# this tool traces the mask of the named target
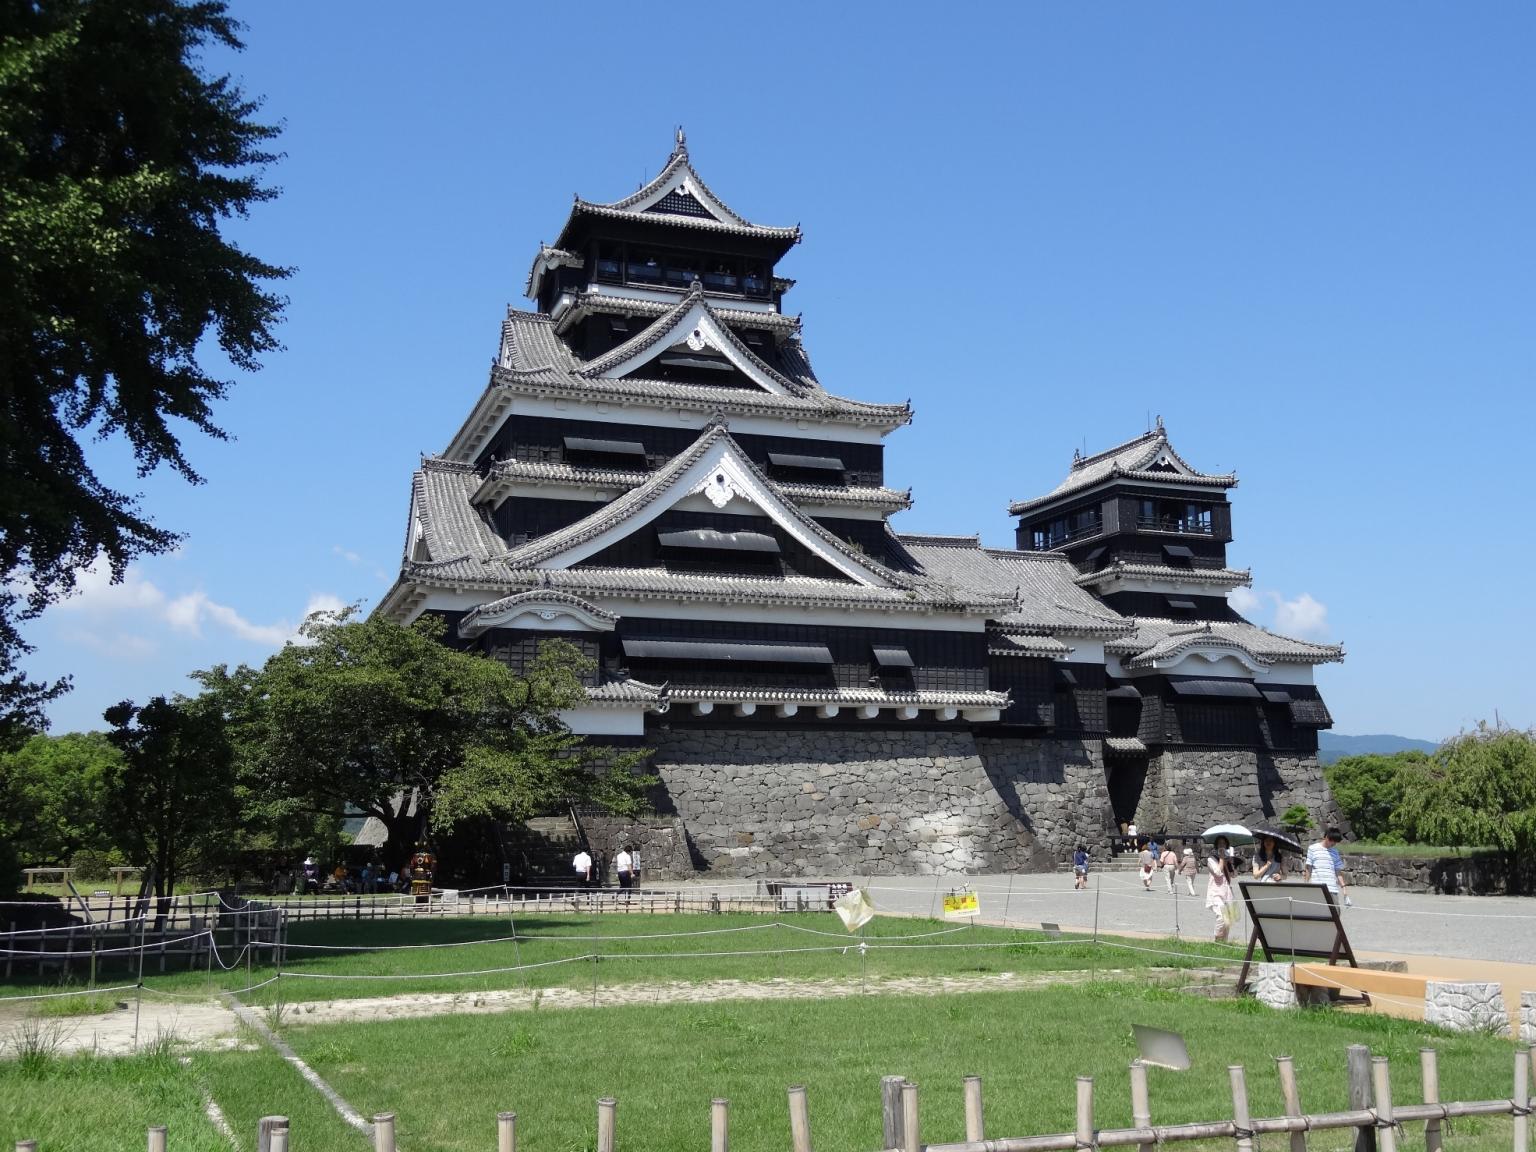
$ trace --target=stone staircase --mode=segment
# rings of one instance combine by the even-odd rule
[[[582,845],[580,830],[567,813],[529,818],[523,825],[507,829],[506,847],[512,866],[514,882],[526,886],[569,887],[575,884],[572,861]]]

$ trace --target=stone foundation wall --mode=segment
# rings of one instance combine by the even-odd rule
[[[1316,756],[1277,755],[1248,748],[1172,748],[1151,759],[1136,822],[1142,827],[1188,832],[1216,823],[1233,821],[1251,825],[1272,822],[1294,804],[1304,805],[1319,828],[1331,823],[1343,824],[1342,816],[1329,791]]]
[[[682,820],[673,815],[638,819],[594,813],[583,813],[581,819],[593,855],[604,864],[605,874],[616,884],[616,878],[612,877],[612,865],[621,845],[640,853],[641,882],[687,878],[695,871],[688,847],[686,830]]]
[[[1536,862],[1495,852],[1455,856],[1436,856],[1430,850],[1423,856],[1407,857],[1346,854],[1347,878],[1350,884],[1432,893],[1483,895],[1511,895],[1528,894],[1536,889]]]
[[[839,875],[866,872],[922,874],[1007,871],[1050,867],[1065,857],[1078,835],[1101,836],[1099,811],[1107,804],[1099,742],[976,740],[968,730],[729,730],[678,728],[649,734],[654,770],[662,779],[670,802],[686,827],[695,864],[714,872],[744,877]]]

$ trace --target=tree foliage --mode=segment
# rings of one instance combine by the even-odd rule
[[[0,726],[38,725],[41,707],[65,686],[33,683],[16,670],[16,655],[26,650],[15,624],[71,590],[75,572],[104,554],[118,579],[134,556],[168,551],[178,539],[93,470],[83,442],[120,435],[130,447],[141,476],[165,465],[192,482],[200,482],[178,438],[185,425],[222,440],[212,407],[231,385],[202,366],[198,348],[212,335],[227,362],[248,371],[277,343],[274,332],[285,302],[265,286],[289,273],[250,255],[221,235],[222,222],[277,194],[260,178],[278,129],[254,120],[258,107],[228,76],[208,76],[196,61],[205,46],[243,47],[221,0],[0,0],[0,588]]]
[[[22,847],[30,864],[66,864],[77,851],[104,846],[104,792],[123,761],[120,753],[103,732],[88,732],[57,736],[35,735],[14,752],[0,755],[0,832]]]
[[[113,727],[108,739],[122,752],[122,767],[111,777],[106,793],[113,837],[132,863],[154,868],[157,895],[173,894],[177,879],[223,861],[242,821],[235,786],[234,759],[217,699],[205,694],[198,697],[155,697],[141,707],[127,701],[109,708],[104,716]]]
[[[335,814],[349,804],[385,823],[394,855],[404,854],[429,826],[442,829],[475,817],[517,820],[563,800],[593,800],[619,812],[635,812],[651,779],[631,772],[638,755],[620,755],[609,764],[564,726],[558,712],[584,702],[581,655],[568,644],[548,643],[526,677],[515,676],[503,663],[444,645],[442,620],[427,616],[406,627],[381,618],[359,619],[351,611],[315,614],[302,628],[304,643],[287,646],[258,670],[217,668],[203,674],[203,682],[226,703],[246,785],[267,820],[276,820],[302,813]]]
[[[1392,814],[1392,826],[1410,841],[1434,845],[1467,845],[1495,847],[1529,857],[1536,849],[1536,732],[1483,724],[1449,741],[1427,759],[1407,765],[1402,775],[1402,795]]]
[[[1333,796],[1357,838],[1362,840],[1388,843],[1401,839],[1401,834],[1393,829],[1392,818],[1403,794],[1403,783],[1407,769],[1429,760],[1424,752],[1413,750],[1390,754],[1366,754],[1344,757],[1324,768],[1324,775]]]

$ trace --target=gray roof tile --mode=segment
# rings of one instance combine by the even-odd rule
[[[1135,630],[1131,635],[1106,642],[1106,652],[1128,656],[1127,665],[1134,668],[1150,667],[1157,661],[1174,656],[1188,648],[1203,644],[1235,647],[1260,664],[1285,663],[1316,664],[1341,661],[1344,655],[1342,646],[1317,644],[1283,636],[1243,620],[1197,622],[1137,616],[1132,621]]]
[[[1089,457],[1075,456],[1067,477],[1050,492],[1041,497],[1010,503],[1009,513],[1016,515],[1042,507],[1116,477],[1123,477],[1161,483],[1174,483],[1229,488],[1237,483],[1235,474],[1211,475],[1201,473],[1189,466],[1172,447],[1160,419],[1155,429],[1105,451]],[[1150,471],[1151,467],[1164,452],[1186,471]]]

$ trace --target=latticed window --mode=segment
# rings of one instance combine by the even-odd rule
[[[648,209],[648,211],[710,218],[711,214],[701,203],[690,194],[679,189],[673,189]]]

